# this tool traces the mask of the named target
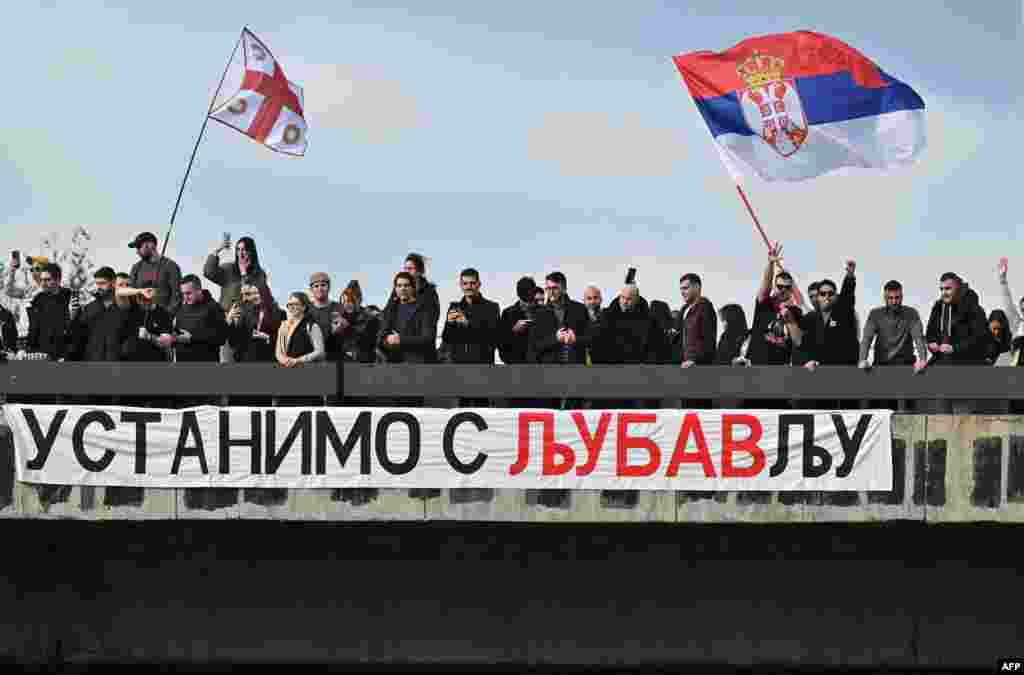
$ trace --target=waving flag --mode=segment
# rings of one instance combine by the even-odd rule
[[[856,50],[836,38],[807,30],[748,39],[721,53],[703,51],[677,56],[673,59],[709,129],[728,171],[737,183],[744,169],[768,181],[797,181],[812,178],[844,167],[889,168],[912,164],[925,148],[924,102],[912,88],[889,75]]]
[[[307,145],[307,129],[303,114],[303,97],[302,88],[287,80],[281,67],[264,43],[248,30],[244,29],[242,35],[243,56],[245,69],[244,78],[238,92],[210,113],[210,118],[236,129],[258,142],[278,152],[299,156],[304,155]]]

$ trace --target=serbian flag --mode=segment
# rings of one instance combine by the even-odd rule
[[[281,67],[264,43],[246,28],[242,31],[241,42],[243,49],[244,77],[238,91],[226,101],[210,113],[210,118],[240,131],[254,140],[278,152],[300,156],[304,155],[307,147],[307,127],[303,115],[303,88],[287,80]]]
[[[886,169],[912,164],[925,148],[924,102],[912,88],[888,74],[855,49],[835,38],[807,30],[748,39],[723,52],[700,51],[677,56],[673,59],[707,125],[728,171],[737,183],[743,172],[752,172],[767,181],[801,181],[847,167]]]

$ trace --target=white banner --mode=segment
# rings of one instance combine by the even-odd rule
[[[893,482],[890,411],[613,410],[567,411],[512,409],[268,408],[206,407],[178,410],[141,408],[35,405],[4,405],[4,411],[14,436],[18,481],[70,485],[162,487],[399,488],[512,488],[765,491],[891,491]]]

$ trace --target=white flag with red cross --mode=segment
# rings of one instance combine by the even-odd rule
[[[299,156],[304,155],[307,147],[307,128],[303,113],[303,88],[287,80],[281,67],[264,43],[246,28],[242,34],[244,77],[238,91],[209,114],[211,118],[240,131],[254,140],[278,152]]]

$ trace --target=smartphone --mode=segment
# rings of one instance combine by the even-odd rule
[[[225,246],[230,248],[232,242],[231,233],[226,231],[223,234],[223,241]]]
[[[14,250],[11,252],[11,256],[16,265],[20,265],[21,261],[21,254],[20,250]]]

